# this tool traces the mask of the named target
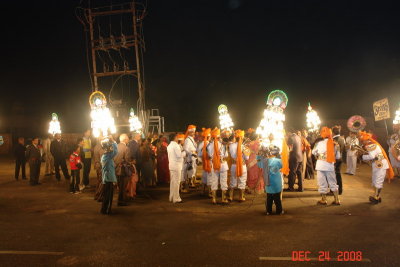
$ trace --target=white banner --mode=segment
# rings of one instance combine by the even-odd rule
[[[375,121],[381,121],[379,120],[389,119],[390,117],[389,103],[388,98],[384,98],[373,103],[373,109],[374,113]]]

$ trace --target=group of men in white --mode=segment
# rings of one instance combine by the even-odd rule
[[[217,204],[217,191],[219,187],[222,191],[221,202],[226,203],[233,200],[234,189],[238,188],[240,191],[239,201],[245,201],[245,191],[247,176],[245,161],[248,157],[244,152],[244,147],[242,143],[244,136],[244,131],[240,130],[236,130],[234,134],[235,138],[232,142],[227,143],[223,143],[221,139],[221,131],[216,127],[213,131],[209,128],[202,131],[203,140],[197,144],[194,139],[196,128],[194,125],[189,125],[185,135],[181,134],[171,134],[170,139],[171,143],[167,146],[170,174],[170,193],[169,200],[174,203],[182,203],[179,193],[181,184],[183,193],[190,184],[194,185],[196,176],[197,162],[201,162],[204,170],[202,175],[203,193],[205,193],[207,188],[213,204]],[[232,160],[230,185],[228,185],[228,173],[229,169],[227,160],[229,154]],[[229,197],[226,196],[229,189]]]

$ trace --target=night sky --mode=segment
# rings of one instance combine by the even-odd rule
[[[256,127],[260,121],[267,93],[274,89],[283,89],[288,94],[289,102],[286,112],[287,124],[297,127],[303,127],[308,101],[318,111],[322,119],[347,118],[355,114],[372,116],[372,101],[389,96],[393,109],[397,108],[400,98],[400,20],[397,2],[373,1],[345,1],[191,0],[179,1],[147,0],[148,14],[144,22],[144,31],[147,50],[145,56],[146,108],[159,108],[161,113],[166,119],[166,130],[183,130],[189,122],[201,126],[213,127],[218,124],[217,106],[222,103],[226,104],[236,125],[241,128]],[[90,125],[88,99],[91,89],[87,66],[83,27],[75,16],[75,9],[81,1],[5,1],[2,5],[2,16],[0,80],[1,96],[0,112],[6,117],[10,114],[12,105],[18,102],[25,106],[25,115],[30,117],[41,125],[49,119],[52,111],[59,114],[64,132],[82,131]],[[136,102],[136,94],[130,94],[131,102]],[[92,4],[113,1],[99,1],[91,0]],[[107,93],[110,88],[101,88]]]

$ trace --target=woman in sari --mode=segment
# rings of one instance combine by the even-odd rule
[[[143,182],[143,186],[155,186],[154,160],[155,156],[153,151],[151,147],[151,138],[144,140],[140,149],[141,153],[141,161],[142,165],[141,174]]]
[[[158,143],[157,146],[157,178],[159,183],[163,183],[166,184],[170,182],[169,167],[168,157],[167,148],[168,144],[166,138],[162,137]]]
[[[247,166],[247,185],[250,191],[250,193],[252,192],[259,193],[263,193],[264,191],[264,185],[262,173],[262,169],[259,168],[257,160],[257,155],[260,147],[260,143],[255,134],[253,133],[249,135],[250,143],[248,144],[248,148],[249,148],[251,153],[250,154],[249,158],[246,164]]]

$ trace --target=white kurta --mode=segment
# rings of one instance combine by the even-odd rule
[[[228,157],[228,152],[225,146],[220,142],[218,142],[218,152],[220,156],[221,161],[221,165],[220,170],[214,170],[214,167],[213,169],[211,179],[211,189],[214,190],[218,190],[218,181],[222,190],[226,191],[228,189],[227,180],[228,176],[227,172],[229,168],[227,162],[223,159]],[[207,152],[209,156],[211,159],[211,164],[212,166],[212,161],[214,154],[214,141],[213,141],[208,144],[207,148]]]
[[[186,152],[186,156],[185,165],[183,171],[183,175],[182,179],[183,181],[187,178],[191,178],[196,176],[196,172],[197,166],[196,161],[196,157],[192,156],[197,152],[197,145],[193,137],[189,136],[185,139],[183,146],[184,151]],[[190,164],[192,166],[191,170],[187,170]]]
[[[244,190],[246,186],[247,176],[247,168],[245,162],[249,157],[244,155],[243,150],[244,148],[242,144],[242,157],[243,171],[242,176],[238,177],[236,175],[236,169],[237,163],[236,165],[238,144],[236,141],[235,143],[231,143],[229,146],[229,152],[233,161],[231,168],[230,188],[234,188],[236,187]]]
[[[55,173],[54,172],[54,159],[52,155],[50,150],[51,140],[50,138],[46,138],[43,142],[43,149],[45,161],[45,174]]]
[[[184,158],[186,154],[182,147],[177,143],[175,141],[171,141],[167,148],[169,164],[170,176],[170,190],[169,201],[174,203],[182,201],[179,194],[179,189],[182,169]]]
[[[327,162],[326,160],[318,159],[316,165],[317,174],[317,178],[319,189],[318,187],[318,192],[322,194],[327,194],[331,190],[334,192],[338,190],[338,187],[334,167],[334,163]],[[317,158],[322,155],[326,158],[327,147],[327,143],[328,139],[324,139],[316,144],[312,152]],[[340,158],[340,152],[335,147],[335,158]]]
[[[353,174],[354,176],[356,172],[357,162],[357,150],[352,151],[350,148],[346,150],[347,157],[346,158],[346,162],[347,168],[346,173]],[[349,144],[355,145],[359,145],[359,141],[357,137],[353,138],[349,136],[349,137],[346,138],[346,144],[351,145]]]
[[[198,160],[203,163],[202,179],[202,183],[207,185],[210,186],[211,186],[211,180],[212,172],[208,173],[208,172],[204,170],[204,162],[202,162],[203,153],[204,141],[201,141],[198,146],[197,149]]]
[[[363,155],[362,158],[367,161],[369,160],[373,160],[372,165],[372,186],[376,188],[381,188],[383,187],[383,183],[386,176],[387,169],[389,169],[389,165],[387,161],[383,156],[381,148],[378,146],[374,149],[376,150],[370,151],[367,155]],[[378,158],[380,159],[382,163],[382,167],[380,168],[377,167],[377,161],[373,159]]]

